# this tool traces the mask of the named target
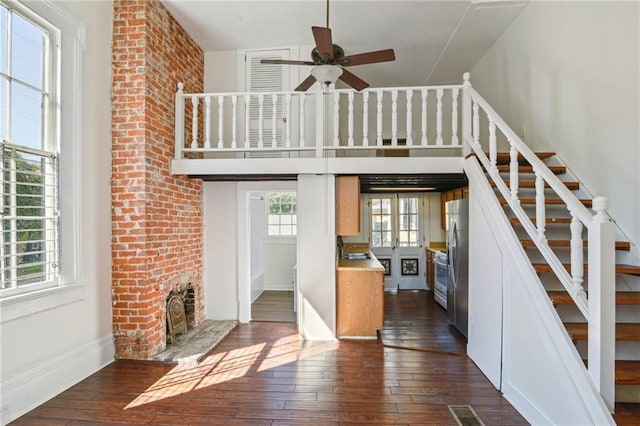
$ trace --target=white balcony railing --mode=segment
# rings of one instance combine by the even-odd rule
[[[192,154],[206,154],[207,158],[230,158],[273,155],[320,157],[344,151],[369,150],[368,156],[374,150],[408,149],[415,152],[443,148],[461,148],[459,102],[462,85],[425,87],[377,88],[357,92],[352,89],[308,92],[210,93],[199,94],[183,93],[183,86],[180,82],[176,96],[175,159],[191,158]]]

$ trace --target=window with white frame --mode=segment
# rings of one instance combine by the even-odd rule
[[[383,247],[392,247],[393,243],[392,232],[392,222],[393,218],[392,213],[392,199],[387,197],[388,198],[371,198],[371,243],[372,247],[382,248]]]
[[[18,10],[9,4],[0,4],[0,107],[2,119],[0,123],[2,179],[2,231],[0,236],[1,264],[0,290],[2,295],[19,293],[57,284],[58,272],[58,190],[57,133],[54,107],[56,86],[54,72],[57,60],[58,30],[24,9]]]
[[[296,192],[269,192],[267,195],[267,234],[271,237],[292,237],[297,235]]]
[[[398,247],[419,247],[419,197],[399,197],[398,202]]]

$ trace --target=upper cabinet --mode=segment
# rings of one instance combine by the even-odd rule
[[[358,176],[340,176],[335,178],[336,186],[336,235],[345,236],[357,236],[360,232],[360,185]]]

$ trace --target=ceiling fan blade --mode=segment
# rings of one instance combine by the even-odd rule
[[[362,65],[365,64],[393,61],[395,60],[395,55],[393,49],[387,49],[385,50],[375,51],[359,54],[347,56],[343,57],[340,61],[341,65],[346,66]]]
[[[321,57],[326,55],[328,59],[333,59],[334,55],[331,29],[324,27],[317,27],[313,26],[312,29],[313,34],[317,49]]]
[[[313,75],[309,75],[306,79],[295,88],[295,91],[305,91],[309,89],[316,81],[315,77]]]
[[[308,61],[289,60],[269,59],[261,59],[260,63],[263,64],[289,65],[315,65],[314,62]]]
[[[341,80],[358,91],[360,91],[370,86],[369,84],[345,69],[343,69],[343,72],[339,78]]]

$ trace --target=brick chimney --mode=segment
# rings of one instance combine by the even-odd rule
[[[195,323],[200,323],[204,318],[204,300],[202,268],[202,181],[181,176],[171,176],[169,168],[174,149],[174,96],[177,82],[184,82],[186,92],[203,92],[204,53],[158,0],[114,0],[112,79],[112,292],[113,326],[117,358],[147,359],[166,347],[166,300],[170,291],[183,291],[190,282],[195,292]]]

